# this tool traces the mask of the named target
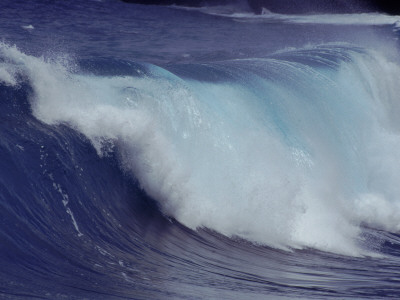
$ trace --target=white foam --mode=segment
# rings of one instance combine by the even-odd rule
[[[10,66],[9,64],[5,63],[0,63],[0,83],[10,86],[15,86],[17,83],[16,74],[16,70],[14,66]]]
[[[33,30],[34,28],[34,26],[32,25],[24,25],[20,27],[26,30]]]

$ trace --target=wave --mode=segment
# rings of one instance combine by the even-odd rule
[[[354,25],[367,26],[374,25],[378,26],[387,25],[395,25],[397,27],[400,20],[400,16],[383,14],[383,13],[344,13],[338,14],[332,13],[296,14],[298,15],[275,13],[264,8],[261,14],[257,14],[243,10],[239,11],[230,11],[221,9],[217,9],[206,7],[201,8],[191,8],[191,10],[196,10],[206,14],[229,18],[242,22],[261,23],[278,23],[276,22],[292,24],[315,24],[338,25]]]
[[[368,227],[396,232],[400,229],[399,177],[400,145],[398,114],[400,108],[397,99],[400,91],[396,80],[400,74],[399,66],[378,53],[347,45],[324,45],[278,53],[267,58],[224,61],[211,63],[174,65],[163,68],[154,65],[125,61],[115,61],[99,60],[74,61],[63,57],[50,58],[30,56],[7,44],[0,44],[0,82],[4,88],[25,91],[34,117],[53,128],[71,128],[90,140],[100,158],[116,157],[119,168],[134,179],[150,198],[155,200],[163,213],[192,229],[209,228],[230,237],[236,237],[280,249],[313,248],[346,255],[374,255],[365,233]],[[77,235],[83,234],[66,193],[58,183],[52,183],[53,189],[62,196],[62,203],[69,216]]]

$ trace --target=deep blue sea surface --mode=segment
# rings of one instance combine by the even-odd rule
[[[374,13],[363,14],[285,15],[265,11],[264,15],[254,15],[243,3],[214,7],[191,8],[127,4],[116,0],[57,1],[53,0],[0,0],[0,299],[361,299],[400,298],[400,17]]]

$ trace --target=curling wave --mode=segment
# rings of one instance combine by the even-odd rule
[[[52,126],[64,124],[83,134],[95,147],[99,156],[108,157],[112,152],[118,157],[119,167],[136,180],[147,195],[156,201],[164,214],[193,229],[208,228],[230,237],[238,237],[279,249],[313,248],[348,255],[371,255],[375,249],[368,248],[363,228],[368,227],[396,232],[400,229],[399,186],[400,140],[398,114],[400,108],[396,97],[400,92],[396,79],[400,74],[399,66],[378,53],[346,45],[325,45],[277,53],[269,57],[198,64],[172,65],[165,68],[127,61],[112,61],[113,68],[104,67],[108,62],[90,60],[75,62],[67,59],[34,57],[6,44],[0,44],[0,81],[3,87],[14,89],[30,86],[29,100],[33,115],[42,122]],[[83,234],[69,206],[68,197],[63,196],[63,203],[78,235]],[[66,193],[56,184],[55,188],[61,195]]]

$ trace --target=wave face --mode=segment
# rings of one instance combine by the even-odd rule
[[[237,18],[205,15],[194,10],[132,6],[139,12],[130,22],[142,22],[139,15],[158,13],[154,19],[146,19],[140,34],[115,26],[121,37],[102,30],[100,34],[73,31],[73,46],[80,50],[73,56],[42,51],[46,25],[29,21],[14,31],[4,29],[7,38],[14,36],[20,47],[2,41],[0,48],[0,298],[93,299],[230,299],[301,298],[306,299],[399,297],[400,199],[399,175],[400,159],[399,84],[400,68],[392,42],[386,35],[380,40],[357,26],[356,35],[367,42],[356,45],[336,40],[352,40],[350,31],[338,34],[336,26],[323,28],[303,24],[307,30],[287,20],[269,27],[251,22],[236,22]],[[87,5],[92,9],[100,28],[109,28],[103,9],[80,3],[65,8],[71,19]],[[175,41],[163,26],[176,19],[182,20],[182,39]],[[241,45],[224,52],[222,46],[234,46],[237,39],[227,35],[234,27],[249,45],[245,50]],[[137,44],[143,63],[124,52],[130,38]],[[219,29],[219,39],[210,41],[209,20]],[[167,35],[164,40],[138,43],[154,31],[154,36]],[[186,28],[194,21],[205,26],[195,34]],[[380,15],[376,25],[391,24],[393,18]],[[311,27],[316,33],[313,42],[303,41]],[[390,25],[377,31],[397,35]],[[316,16],[303,16],[308,22],[319,23]],[[359,25],[359,15],[344,16]],[[101,52],[88,37],[98,37]],[[267,27],[269,39],[258,39]],[[334,37],[330,43],[320,41],[322,36]],[[45,1],[38,4],[46,16]],[[52,10],[63,9],[63,4],[55,4]],[[188,45],[186,50],[171,44]],[[77,18],[74,27],[85,20]],[[119,3],[109,10],[120,10]],[[204,43],[206,50],[195,50]],[[291,32],[281,37],[276,33]]]

